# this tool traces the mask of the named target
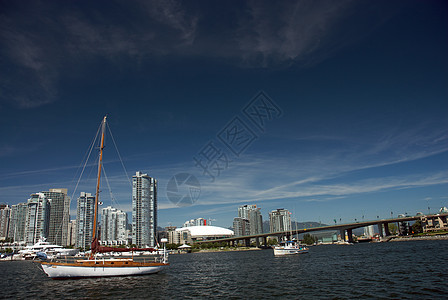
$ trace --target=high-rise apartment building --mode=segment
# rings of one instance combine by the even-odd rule
[[[14,232],[15,222],[17,211],[17,205],[11,205],[9,216],[9,224],[8,228],[7,237],[12,239],[14,242]]]
[[[176,231],[177,226],[169,226],[165,228],[167,235],[168,240],[168,244],[178,244],[179,242],[179,232]]]
[[[374,231],[374,227],[375,226],[372,225],[364,227],[364,235],[367,237],[373,237],[375,233]]]
[[[123,211],[109,206],[102,209],[101,226],[101,243],[107,245],[120,245],[127,244],[128,240],[127,231],[127,214]]]
[[[22,243],[21,242],[26,242],[25,231],[27,215],[27,203],[20,203],[12,206],[11,205],[10,221],[8,237],[13,239],[14,242]]]
[[[80,196],[77,200],[76,238],[76,247],[86,249],[90,249],[93,236],[92,237],[94,218],[94,212],[95,196],[93,196],[89,193],[81,192]]]
[[[70,246],[74,246],[76,243],[76,220],[71,220],[68,226],[68,236],[67,245]]]
[[[291,214],[288,210],[281,208],[283,209],[278,209],[273,211],[269,213],[270,221],[270,232],[274,232],[289,231],[292,229],[291,226]]]
[[[42,193],[37,193],[35,194],[31,194],[31,198],[27,201],[26,221],[25,226],[25,240],[28,245],[34,244],[38,242],[40,238],[48,238],[48,228],[50,212],[50,205],[49,201],[46,196]]]
[[[252,235],[259,234],[263,233],[263,224],[262,217],[260,209],[255,205],[243,205],[238,208],[238,216],[239,218],[243,218],[249,220],[250,226],[250,234]]]
[[[137,171],[133,177],[132,194],[132,205],[133,209],[132,214],[132,243],[140,247],[154,247],[156,244],[157,212],[157,180],[147,175]]]
[[[203,218],[196,218],[198,219],[193,219],[184,223],[183,227],[200,226],[207,226],[207,220]],[[210,224],[208,224],[208,225],[212,225]]]
[[[9,231],[10,219],[11,207],[10,207],[7,205],[1,205],[0,208],[0,240],[4,240],[9,237],[8,235]]]
[[[250,235],[250,224],[249,220],[244,218],[236,217],[233,222],[233,229],[236,237],[237,236],[241,236]]]
[[[68,231],[68,225],[70,221],[70,198],[67,194],[67,189],[60,188],[56,189],[48,189],[50,190],[41,192],[46,196],[50,203],[51,207],[50,212],[49,225],[48,242],[54,244],[66,246],[67,245]]]

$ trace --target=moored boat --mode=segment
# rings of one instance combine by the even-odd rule
[[[309,249],[306,247],[302,246],[299,242],[293,241],[284,241],[279,243],[279,245],[275,246],[274,249],[274,255],[279,256],[284,255],[288,255],[303,254],[308,253]]]
[[[76,260],[72,262],[64,261],[45,261],[41,262],[42,269],[50,278],[55,279],[94,277],[129,276],[142,275],[156,273],[169,266],[165,245],[166,239],[160,240],[164,244],[163,251],[163,255],[159,257],[155,256],[150,261],[146,260],[134,260],[134,258],[98,258],[96,254],[109,252],[128,251],[148,251],[153,252],[158,250],[152,248],[138,249],[126,249],[103,247],[99,245],[97,227],[100,181],[102,166],[102,159],[103,153],[106,122],[105,116],[102,123],[99,160],[98,161],[98,170],[94,210],[93,226],[91,250],[91,254],[88,259]]]
[[[77,260],[71,263],[67,262],[41,262],[43,270],[50,278],[55,279],[73,278],[94,277],[129,276],[142,275],[156,273],[167,267],[168,263],[164,260],[158,261],[136,261],[132,258],[121,258],[95,259],[81,260]]]
[[[44,253],[49,256],[55,257],[66,256],[72,256],[76,255],[79,251],[78,249],[72,249],[64,248],[61,246],[48,243],[45,238],[41,238],[35,245],[27,246],[23,249],[17,252],[25,259],[35,259],[38,253]]]

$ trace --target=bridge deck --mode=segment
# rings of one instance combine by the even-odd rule
[[[371,225],[386,224],[400,222],[413,221],[418,220],[422,217],[428,217],[426,218],[437,217],[447,217],[448,213],[441,214],[425,215],[402,217],[398,218],[382,219],[366,221],[350,223],[307,228],[301,229],[294,229],[289,231],[285,231],[259,234],[226,238],[219,239],[213,240],[197,241],[194,243],[203,244],[201,243],[224,242],[229,242],[234,241],[251,239],[258,238],[264,238],[270,236],[277,236],[294,235],[298,234],[318,231],[339,230],[350,230]]]

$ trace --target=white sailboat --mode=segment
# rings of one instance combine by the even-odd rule
[[[151,248],[141,249],[122,249],[105,247],[101,247],[98,242],[97,229],[99,194],[103,150],[104,146],[104,139],[106,123],[106,115],[102,122],[102,126],[100,148],[100,152],[98,164],[98,171],[95,202],[94,213],[93,240],[91,249],[92,253],[89,259],[82,259],[71,262],[41,262],[42,269],[51,279],[94,277],[127,276],[142,275],[156,273],[169,266],[167,254],[165,247],[165,239],[161,241],[164,245],[163,255],[161,257],[153,256],[149,262],[147,259],[137,261],[132,258],[99,258],[94,254],[115,251],[113,252],[124,251],[157,251]]]

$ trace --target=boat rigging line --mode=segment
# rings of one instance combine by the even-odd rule
[[[100,124],[96,133],[89,147],[84,156],[80,166],[78,167],[78,171],[82,165],[82,169],[72,194],[71,199],[75,196],[77,189],[81,180],[83,174],[88,163],[92,152],[95,147],[96,142],[98,138],[101,128],[102,124]],[[83,163],[84,161],[84,165]]]
[[[111,199],[111,204],[113,205],[115,204],[118,208],[122,209],[119,207],[121,206],[118,202],[113,194],[107,175],[105,170],[104,165],[103,165],[102,169],[105,180],[108,187],[109,192]]]
[[[121,164],[128,180],[130,186],[132,189],[132,185],[131,180],[126,169],[119,151],[114,138],[112,132],[108,123],[106,123],[106,126],[113,142],[115,149],[116,150]]]

